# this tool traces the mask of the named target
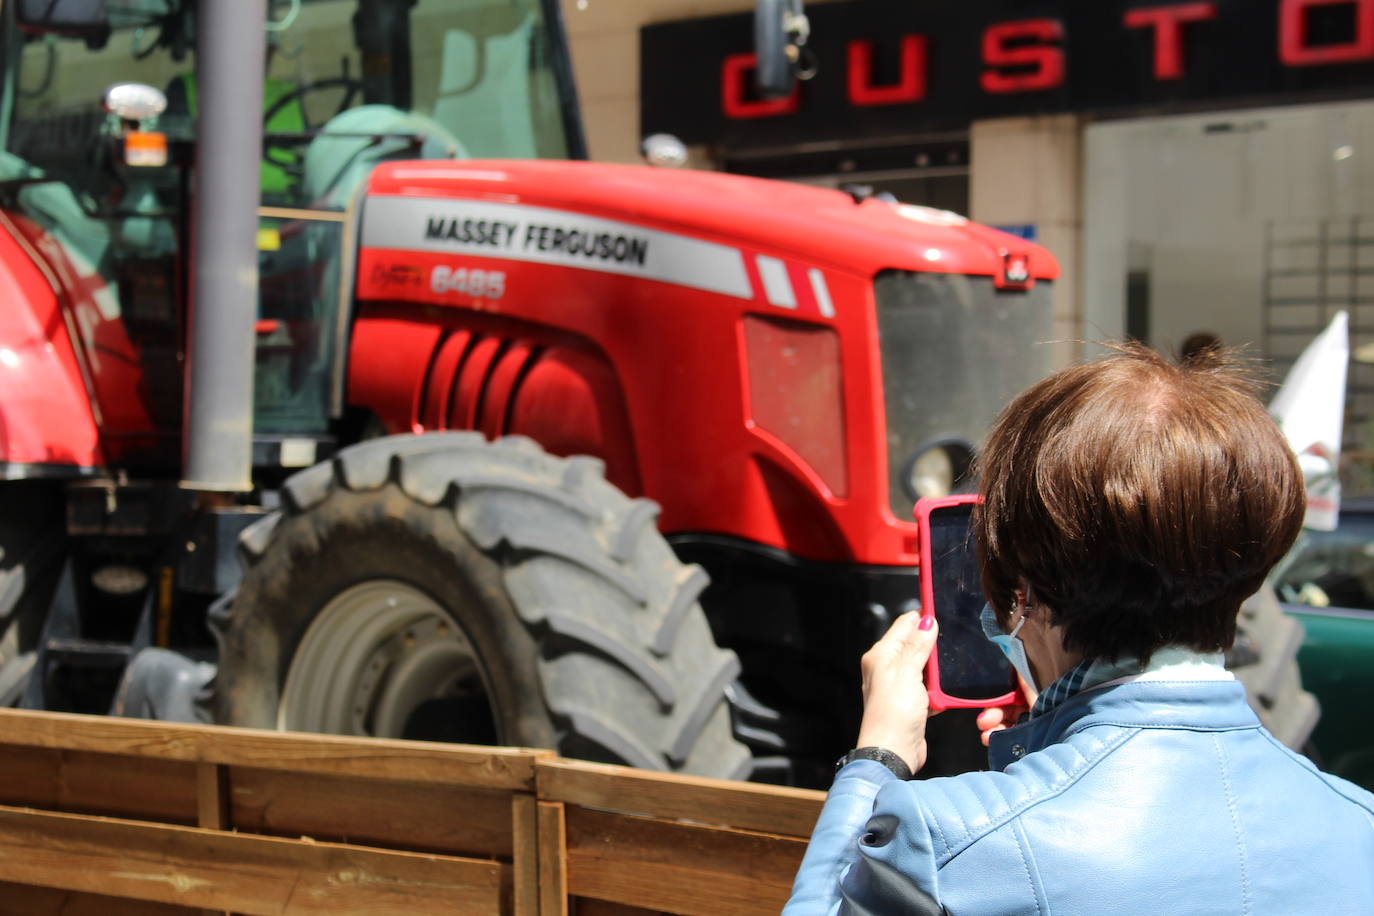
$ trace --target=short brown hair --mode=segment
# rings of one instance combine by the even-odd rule
[[[1127,343],[1106,359],[1061,371],[1034,385],[1010,403],[995,422],[978,461],[982,505],[973,516],[986,596],[1005,623],[1023,580],[1065,628],[1065,647],[1108,660],[1131,654],[1146,661],[1157,648],[1173,645],[1221,652],[1233,643],[1240,603],[1257,589],[1300,532],[1305,509],[1304,486],[1291,448],[1258,399],[1256,383],[1220,350],[1176,365],[1144,346]]]

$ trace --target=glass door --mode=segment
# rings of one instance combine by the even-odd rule
[[[1209,338],[1263,357],[1274,380],[1281,381],[1298,355],[1339,309],[1349,312],[1353,360],[1349,373],[1343,464],[1347,495],[1374,491],[1374,190],[1374,103],[1362,102],[1260,109],[1100,123],[1085,130],[1084,337],[1095,340],[1132,336],[1175,354]]]

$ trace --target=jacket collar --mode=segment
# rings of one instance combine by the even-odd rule
[[[1081,691],[1051,711],[1012,727],[992,734],[989,743],[989,762],[991,769],[1000,771],[1023,756],[1064,740],[1087,728],[1106,725],[1128,728],[1167,728],[1217,731],[1259,727],[1259,720],[1246,702],[1243,685],[1233,680],[1186,681],[1182,680],[1138,680]]]

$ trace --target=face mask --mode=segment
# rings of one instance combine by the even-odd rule
[[[1002,651],[1018,674],[1033,691],[1039,691],[1031,669],[1023,642],[1017,635],[1027,619],[1023,616],[1009,634],[1002,632],[994,611],[989,604],[985,604],[980,614],[980,622],[985,637]]]

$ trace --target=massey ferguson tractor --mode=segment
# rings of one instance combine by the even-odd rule
[[[660,769],[818,785],[857,731],[859,655],[918,595],[913,499],[967,486],[976,441],[1008,397],[1050,369],[1052,255],[1034,245],[943,212],[874,197],[727,175],[574,162],[584,150],[557,2],[541,0],[8,0],[2,4],[0,133],[0,704],[335,733],[553,747],[566,755]],[[1292,646],[1236,658],[1280,737],[1300,744],[1312,704],[1293,679]]]

